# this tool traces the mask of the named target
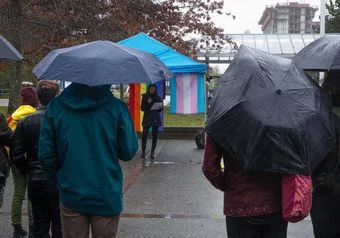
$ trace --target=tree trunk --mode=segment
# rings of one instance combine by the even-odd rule
[[[22,72],[23,63],[20,61],[12,63],[10,68],[11,74],[11,79],[8,110],[7,113],[10,115],[20,106],[21,102],[21,93],[20,95],[22,85],[21,70]],[[21,10],[19,0],[12,0],[10,7],[10,14],[11,24],[13,28],[12,31],[13,36],[11,42],[16,49],[21,53],[21,48],[20,25],[20,14]]]
[[[18,62],[13,62],[10,67],[11,77],[10,89],[9,98],[9,103],[7,112],[9,116],[10,115],[21,105],[21,93],[22,81],[21,76],[22,64],[24,64],[20,61],[16,61]]]

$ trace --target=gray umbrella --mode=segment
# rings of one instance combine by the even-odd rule
[[[164,64],[161,60],[154,55],[140,50],[134,49],[107,41],[97,41],[66,48],[53,50],[43,59],[36,65],[32,71],[40,80],[50,79],[73,82],[92,86],[114,84],[145,83],[151,84],[158,81],[171,78],[175,76]]]
[[[314,71],[340,70],[340,35],[329,35],[320,38],[317,40],[311,43],[305,47],[299,52],[296,55],[293,59],[296,65],[305,70]]]
[[[0,60],[23,60],[24,58],[6,39],[0,35]]]

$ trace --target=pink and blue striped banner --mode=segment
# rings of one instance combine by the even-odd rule
[[[204,113],[204,78],[203,74],[191,73],[184,73],[182,74],[176,74],[176,78],[170,79],[170,114],[191,114]]]

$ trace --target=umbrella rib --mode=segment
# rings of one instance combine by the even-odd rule
[[[292,67],[292,61],[293,63],[292,59],[289,63],[289,67],[287,72],[285,74],[284,78],[282,79],[283,81],[287,78],[288,74],[289,70],[290,71]]]
[[[7,48],[8,49],[13,53],[14,53],[16,57],[20,60],[23,60],[24,58],[16,48],[8,41],[3,37],[0,34],[0,41],[2,41]],[[4,58],[0,57],[0,59],[12,59],[10,58],[6,58],[8,57]]]
[[[150,77],[146,72],[145,68],[138,57],[134,56],[136,57],[138,62],[142,68],[144,73],[151,81],[150,83],[152,84],[153,83],[151,78]]]
[[[313,108],[300,102],[299,100],[298,102],[298,99],[295,99],[288,97],[288,99],[299,104],[300,105],[304,106],[308,108],[313,111],[316,111],[315,108]],[[304,90],[306,91],[298,98],[300,99],[306,92],[308,90]]]
[[[265,73],[268,79],[272,82],[272,81],[267,72],[265,69],[258,60],[258,58],[254,56],[252,52],[248,50],[250,49],[246,48],[249,53],[253,56],[258,64]],[[273,86],[275,86],[274,83]],[[286,74],[287,76],[287,73]]]
[[[119,49],[126,53],[133,55],[137,60],[139,64],[143,70],[143,72],[146,76],[146,77],[150,79],[151,82],[148,82],[152,84],[153,82],[151,78],[147,73],[144,66],[143,65],[140,60],[140,58],[133,54],[132,54],[123,48],[118,47]],[[151,53],[149,54],[151,54],[158,58],[157,56]],[[165,80],[165,77],[164,78]]]
[[[291,120],[294,125],[295,128],[297,128],[297,125],[294,120],[291,119],[293,118],[292,115],[288,109],[288,107],[286,103],[282,103],[282,106],[286,108],[286,111],[289,115]],[[284,102],[286,102],[287,98],[285,96],[284,98]],[[290,99],[289,97],[288,99]]]
[[[314,140],[316,139],[312,136],[309,136],[313,138],[312,139],[314,143],[315,147],[316,146],[319,144]],[[307,129],[310,135],[313,135],[310,130],[308,126]],[[318,113],[316,113],[317,117],[319,117],[322,121],[322,119]],[[309,168],[308,168],[310,171],[311,167],[311,163],[308,164]],[[308,149],[307,152],[308,154]]]
[[[92,79],[94,79],[96,65],[97,63],[97,55],[99,54],[99,50],[103,49],[102,48],[101,44],[99,48],[98,46],[98,48],[95,55],[94,59],[95,59],[93,66],[92,75]],[[98,81],[97,80],[97,78],[96,78],[94,82]],[[89,78],[88,80],[90,80]]]

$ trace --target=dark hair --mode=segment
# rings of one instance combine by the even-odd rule
[[[60,92],[60,86],[56,81],[52,80],[44,80],[39,82],[37,86],[37,95],[41,105],[47,106]]]
[[[156,84],[150,84],[148,87],[147,91],[148,95],[150,93],[150,89],[153,87],[154,87],[156,91],[155,90],[155,94],[158,94],[157,90],[158,92]]]

